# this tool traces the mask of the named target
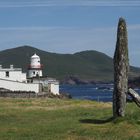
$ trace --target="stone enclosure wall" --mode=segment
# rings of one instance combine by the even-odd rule
[[[0,92],[0,97],[6,97],[19,98],[33,98],[37,97],[37,94],[34,92],[28,92],[14,91],[15,92],[9,91],[3,91],[5,92]]]

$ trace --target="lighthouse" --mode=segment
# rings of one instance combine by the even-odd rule
[[[31,56],[30,60],[30,64],[28,68],[28,78],[39,77],[43,76],[42,75],[42,66],[40,62],[40,58],[36,53],[32,56]]]

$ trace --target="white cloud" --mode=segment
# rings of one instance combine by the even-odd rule
[[[49,1],[51,0],[45,1],[36,0],[32,1],[34,0],[27,1],[23,0],[25,1],[10,1],[4,2],[6,1],[0,2],[0,7],[38,7],[55,6],[140,6],[140,1],[136,0],[135,1],[125,0],[120,0],[116,1],[112,0],[85,0],[87,1],[83,0],[66,0],[68,1],[64,0],[53,0]]]
[[[33,31],[38,30],[42,31],[40,30],[50,30],[59,29],[57,28],[62,29],[66,27],[45,27],[41,26],[43,27],[39,26],[41,27],[37,26],[39,27],[35,27],[31,26],[33,27],[0,27],[0,30],[3,31],[30,31],[34,30]]]
[[[140,30],[140,24],[135,24],[133,25],[128,25],[129,30]]]
[[[71,28],[61,27],[48,27],[50,28],[42,27],[34,27],[30,28],[28,27],[24,27],[22,28],[0,28],[0,37],[1,39],[0,44],[0,48],[3,49],[11,48],[24,45],[30,45],[41,49],[47,51],[59,53],[74,53],[79,51],[88,50],[96,50],[107,54],[108,55],[113,57],[116,41],[116,27],[106,28],[75,28],[69,27]],[[140,32],[140,25],[129,25],[128,28],[129,47],[130,61],[131,65],[140,66],[140,61],[138,61],[140,58],[140,48],[139,46],[140,42],[139,38]]]
[[[108,53],[111,55],[110,50],[115,49],[109,47],[111,42],[113,43],[114,38],[113,40],[114,29],[112,28],[102,28],[96,29],[92,28],[86,29],[80,28],[76,28],[56,27],[52,27],[48,28],[44,27],[35,27],[29,28],[23,27],[25,28],[0,28],[0,37],[1,39],[0,46],[3,46],[3,48],[13,47],[17,45],[21,45],[28,44],[41,48],[45,50],[50,51],[62,53],[72,53],[83,50],[90,50],[88,49],[102,51]]]

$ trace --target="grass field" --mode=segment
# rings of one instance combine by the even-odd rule
[[[69,100],[47,99],[20,99],[0,98],[0,140],[140,140],[140,109],[135,104],[131,103],[127,104],[126,118],[115,120],[111,120],[112,114],[112,103],[99,103],[91,101]]]

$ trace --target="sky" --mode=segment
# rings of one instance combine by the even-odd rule
[[[119,18],[122,17],[126,20],[128,32],[128,38],[129,54],[130,64],[134,66],[140,67],[140,8],[140,0],[0,0],[0,51],[5,49],[14,48],[19,46],[28,45],[50,52],[61,53],[73,53],[86,50],[96,50],[104,53],[112,57],[113,57],[116,43],[117,26]]]

